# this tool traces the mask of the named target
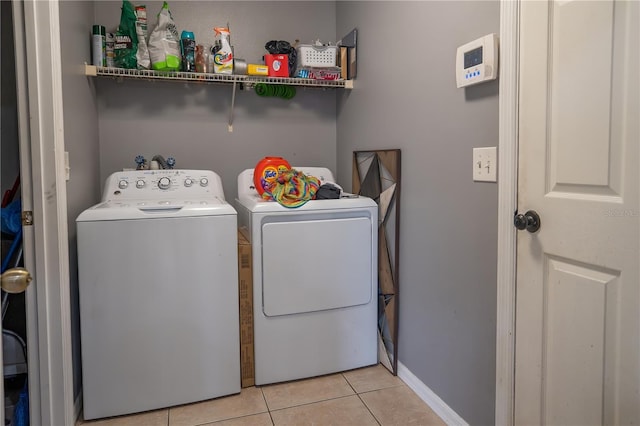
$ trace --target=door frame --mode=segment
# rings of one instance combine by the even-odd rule
[[[27,290],[26,299],[27,318],[30,422],[34,424],[75,424],[70,309],[70,287],[66,184],[64,156],[64,134],[59,7],[59,1],[13,0],[14,27],[21,172],[23,210],[33,210],[33,226],[24,227],[24,260],[34,279]]]
[[[517,171],[518,157],[519,49],[519,38],[520,0],[509,1],[501,0],[500,5],[500,53],[498,175],[498,231],[496,344],[496,375],[495,424],[508,426],[514,424],[515,354],[516,262],[516,230],[512,222],[517,207],[518,175]]]

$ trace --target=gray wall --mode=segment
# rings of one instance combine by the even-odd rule
[[[402,152],[402,183],[400,232],[399,361],[470,424],[494,424],[497,230],[497,184],[472,182],[472,147],[498,146],[498,84],[494,82],[465,89],[456,89],[454,69],[456,47],[491,32],[499,32],[499,2],[466,2],[370,2],[337,2],[337,35],[342,36],[354,27],[358,28],[358,76],[353,91],[344,93],[338,100],[337,137],[338,182],[351,188],[352,150],[400,148]]]
[[[67,184],[67,203],[69,240],[71,313],[74,377],[74,395],[79,394],[81,383],[81,369],[77,266],[76,218],[83,210],[99,201],[100,197],[98,127],[94,82],[84,75],[84,63],[89,57],[89,40],[91,28],[85,23],[93,21],[93,3],[84,1],[61,1],[60,6],[60,13],[63,102],[65,151],[69,152],[70,178]]]
[[[358,77],[354,91],[300,89],[292,101],[257,97],[252,91],[237,92],[233,133],[226,132],[232,88],[228,85],[205,85],[161,82],[126,82],[81,77],[78,64],[90,61],[88,34],[92,23],[104,24],[111,31],[119,23],[120,1],[81,3],[64,1],[61,10],[63,48],[66,149],[70,152],[72,178],[68,185],[70,225],[80,211],[97,201],[103,180],[114,171],[133,166],[136,154],[174,156],[180,168],[211,168],[222,176],[226,198],[235,199],[237,174],[266,155],[282,155],[295,165],[323,165],[337,171],[339,183],[350,188],[352,151],[381,148],[402,148],[403,168],[401,215],[399,360],[470,424],[493,424],[494,415],[497,185],[471,182],[472,147],[498,145],[498,111],[497,82],[463,90],[455,89],[454,68],[455,48],[472,39],[499,30],[499,2],[169,2],[178,30],[191,29],[199,42],[213,42],[212,26],[230,24],[236,57],[259,63],[265,41],[276,39],[308,43],[313,40],[334,41],[354,27],[359,29]],[[147,2],[151,29],[162,2]],[[77,327],[77,303],[74,303],[74,331]]]
[[[274,98],[260,98],[252,91],[240,91],[236,94],[232,134],[227,131],[232,90],[231,85],[206,85],[160,82],[120,82],[101,78],[97,83],[98,99],[101,179],[125,167],[135,167],[134,159],[139,153],[149,159],[156,154],[175,157],[179,168],[210,169],[221,175],[227,200],[234,201],[237,191],[237,176],[244,169],[253,168],[262,157],[269,155],[284,156],[294,165],[317,165],[336,170],[336,90],[298,88],[296,97],[290,101]],[[186,29],[194,31],[197,43],[212,44],[214,39],[213,27],[229,24],[236,57],[245,59],[250,63],[261,63],[265,42],[275,39],[308,43],[316,39],[335,42],[335,2],[211,2],[169,2],[170,10],[179,31]],[[120,20],[120,2],[96,2],[95,21],[113,29]],[[146,2],[150,28],[154,27],[162,2]]]

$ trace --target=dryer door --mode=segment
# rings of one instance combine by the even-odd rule
[[[305,220],[267,223],[262,226],[263,313],[267,316],[278,316],[333,309],[366,304],[372,300],[377,283],[372,282],[375,276],[373,256],[377,256],[372,233],[373,226],[371,217],[348,218],[321,220]]]

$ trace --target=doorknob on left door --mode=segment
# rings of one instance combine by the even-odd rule
[[[17,267],[6,270],[1,276],[1,287],[5,292],[10,293],[19,293],[24,292],[29,284],[32,280],[30,273],[24,268]]]
[[[541,223],[540,218],[536,211],[532,210],[528,210],[525,214],[517,213],[514,217],[514,225],[518,230],[522,230],[526,229],[528,232],[533,233],[537,232],[539,230]]]

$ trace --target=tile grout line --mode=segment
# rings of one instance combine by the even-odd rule
[[[382,387],[378,389],[373,389],[366,391],[361,392],[357,392],[355,388],[351,384],[347,377],[342,373],[341,373],[349,385],[353,390],[359,399],[374,419],[378,425],[382,426],[381,422],[375,415],[370,408],[362,398],[361,395],[378,391],[391,388],[396,387],[402,386],[402,383],[395,385],[386,387]]]
[[[357,396],[357,392],[353,394],[346,395],[335,397],[333,397],[316,401],[302,403],[295,405],[269,410],[269,412],[281,411],[293,408],[303,407],[306,406],[320,403],[330,401],[346,398],[354,396]]]
[[[364,400],[361,398],[361,394],[357,393],[356,395],[357,395],[359,399],[366,408],[367,410],[371,415],[374,419],[378,425],[382,426],[381,422],[378,419],[375,415],[371,410]],[[362,392],[365,393],[367,392]]]
[[[378,389],[374,389],[359,393],[354,387],[344,374],[345,373],[340,373],[340,374],[354,393],[351,395],[345,395],[337,397],[329,398],[317,401],[305,403],[277,409],[270,409],[266,401],[266,398],[263,391],[262,393],[265,400],[265,404],[267,404],[267,408],[271,418],[272,424],[275,425],[275,423],[272,416],[272,412],[279,411],[311,405],[320,403],[328,401],[332,401],[349,397],[354,396],[358,398],[375,421],[379,426],[382,425],[380,421],[374,414],[363,399],[361,398],[361,394],[369,393],[385,389],[394,387],[401,386],[401,384],[396,385],[382,388]]]
[[[376,417],[365,402],[361,397],[359,392],[356,391],[356,390],[346,376],[345,376],[343,372],[342,375],[347,383],[348,383],[350,387],[351,387],[355,394],[371,415],[379,426],[382,426],[380,422]],[[365,393],[367,392],[362,392]]]
[[[271,409],[266,401],[266,397],[263,391],[262,393],[270,415],[272,411],[280,411],[292,408],[300,407],[317,403],[339,399],[351,396],[357,395],[356,391],[344,375],[345,374],[341,372],[336,374],[331,374],[324,376],[319,377],[324,377],[332,375],[336,375],[339,374],[345,381],[352,390],[353,394],[339,396],[318,400],[316,401],[300,403],[295,405],[279,408]],[[260,387],[261,391],[262,391],[262,387]],[[272,420],[273,423],[273,417]]]
[[[356,390],[345,375],[344,373],[341,373],[341,375],[343,378],[351,388],[356,395],[359,393]]]
[[[256,412],[258,413],[253,413],[232,417],[210,421],[206,421],[203,423],[196,423],[188,426],[204,426],[221,422],[243,418],[261,414],[266,412]],[[254,387],[260,390],[264,401],[267,409],[266,413],[269,413],[271,420],[272,426],[274,425],[274,421],[271,417],[269,409],[261,387],[255,386]],[[219,398],[224,398],[230,396],[235,396],[241,394],[237,394],[233,395],[228,395]],[[170,417],[169,420],[169,424],[166,426],[170,426]],[[171,410],[169,407],[169,416]],[[191,404],[185,404],[188,405],[193,405]],[[213,399],[218,399],[217,397]],[[197,404],[196,402],[192,404]]]
[[[262,386],[259,388],[264,401],[267,412],[269,415],[272,426],[276,425],[275,424],[275,422],[271,413],[271,410],[265,396]]]

